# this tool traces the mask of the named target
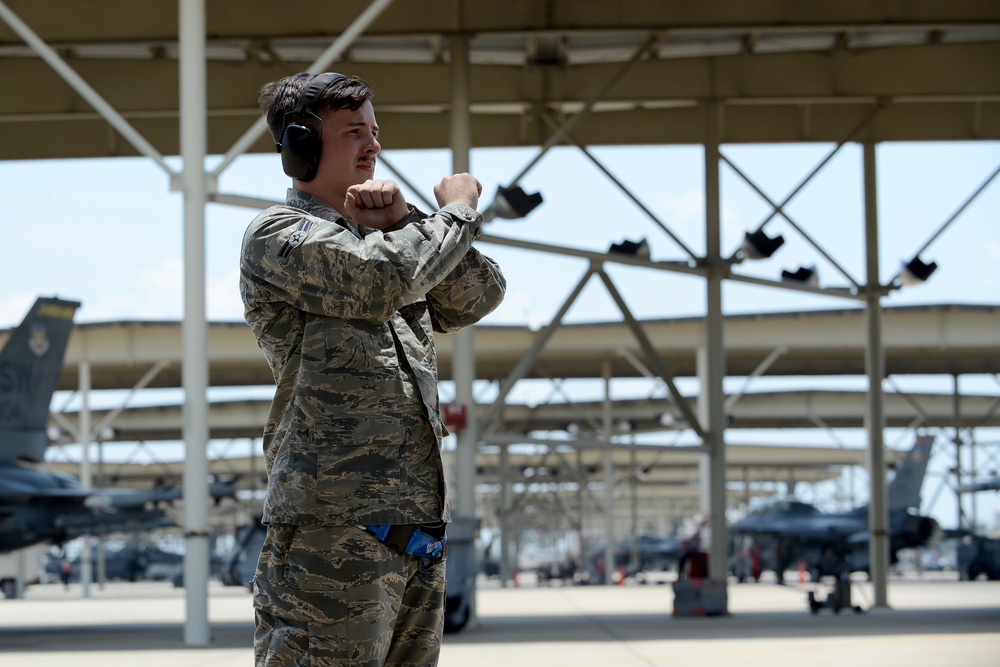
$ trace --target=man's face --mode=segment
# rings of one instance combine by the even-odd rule
[[[376,159],[381,147],[377,139],[378,129],[372,104],[369,100],[356,110],[339,109],[327,114],[323,120],[321,157],[317,172],[316,182],[326,190],[339,196],[341,202],[348,187],[373,179]]]

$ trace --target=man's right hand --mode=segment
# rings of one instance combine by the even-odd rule
[[[434,186],[434,192],[438,205],[442,207],[454,203],[464,203],[474,209],[478,207],[478,201],[482,191],[482,184],[469,173],[461,173],[444,177],[439,184]]]
[[[344,206],[346,214],[354,221],[371,228],[383,229],[402,219],[408,212],[407,204],[397,184],[391,180],[368,180],[363,183],[350,186],[347,191]]]

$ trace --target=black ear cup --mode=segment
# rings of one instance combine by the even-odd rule
[[[281,149],[281,162],[285,174],[294,179],[305,181],[310,181],[315,178],[319,162],[322,144],[321,140],[314,129],[298,123],[292,123],[287,126],[282,136]]]
[[[294,120],[286,125],[278,149],[280,153],[284,172],[294,180],[309,181],[315,178],[321,154],[322,140],[318,130]],[[294,110],[286,114],[286,118],[299,119],[311,116],[322,128],[322,122],[317,116],[316,112],[326,90],[338,82],[348,78],[342,74],[334,72],[325,72],[314,77],[304,89]]]

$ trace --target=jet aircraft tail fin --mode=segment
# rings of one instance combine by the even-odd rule
[[[904,459],[897,465],[895,475],[888,488],[888,499],[889,511],[902,510],[909,508],[919,508],[921,503],[921,490],[934,440],[933,436],[921,435],[916,438],[914,446]]]
[[[52,396],[57,387],[76,312],[81,303],[54,298],[39,297],[21,324],[12,331],[0,354],[0,461],[11,462],[21,459],[39,462],[43,459],[48,440],[46,429]]]

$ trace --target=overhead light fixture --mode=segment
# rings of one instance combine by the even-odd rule
[[[937,268],[937,264],[934,262],[925,263],[920,259],[918,255],[908,262],[904,263],[903,268],[900,274],[900,282],[905,285],[915,285],[925,282]]]
[[[631,421],[625,420],[619,420],[615,425],[615,429],[618,433],[625,434],[630,433],[635,429],[635,425]]]
[[[541,193],[526,194],[521,187],[515,185],[510,187],[498,187],[494,200],[482,213],[484,221],[488,222],[496,218],[511,219],[518,219],[526,217],[529,213],[542,203],[543,199]]]
[[[757,231],[745,233],[745,237],[741,248],[741,252],[744,258],[754,260],[765,259],[771,257],[774,253],[784,242],[783,236],[779,235],[771,238],[766,235],[762,229]]]
[[[818,274],[815,266],[808,267],[802,266],[793,272],[785,270],[781,271],[781,281],[794,282],[805,284],[814,287],[818,287]]]
[[[610,246],[609,253],[616,253],[646,258],[650,258],[650,251],[648,241],[644,238],[639,241],[624,240],[620,243],[615,243]]]

